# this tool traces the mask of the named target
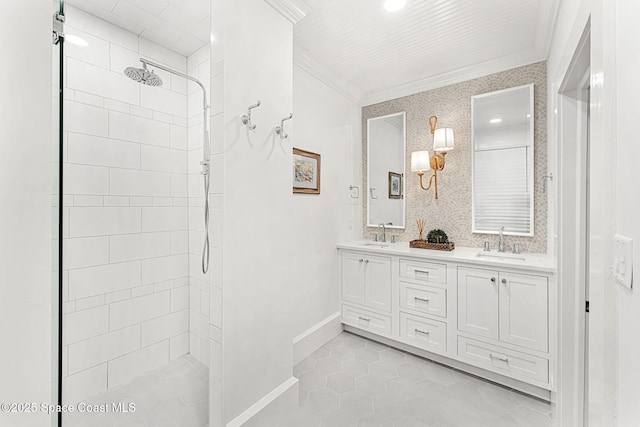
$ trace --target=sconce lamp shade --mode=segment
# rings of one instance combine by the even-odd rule
[[[452,128],[440,128],[435,130],[434,137],[433,148],[434,152],[444,152],[452,150],[454,147],[454,137]]]
[[[419,172],[426,171],[431,169],[429,151],[416,151],[411,153],[411,168],[412,172]]]

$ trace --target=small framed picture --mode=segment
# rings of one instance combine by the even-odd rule
[[[402,174],[390,172],[388,174],[389,183],[388,188],[388,197],[391,199],[401,199],[403,196],[402,191],[403,193],[402,182]]]
[[[320,154],[313,153],[295,148],[293,148],[293,193],[320,194],[320,182],[321,160]]]

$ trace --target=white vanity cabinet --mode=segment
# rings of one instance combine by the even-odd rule
[[[343,323],[366,331],[385,336],[392,336],[392,330],[393,324],[391,315],[392,309],[392,290],[391,257],[376,255],[364,252],[341,251],[340,258],[342,307],[341,308],[341,318]]]
[[[341,273],[342,301],[347,302],[386,312],[392,312],[391,303],[392,294],[391,279],[391,258],[363,253],[343,252],[341,256]]]
[[[555,286],[553,262],[544,256],[529,255],[526,263],[504,259],[487,261],[478,257],[478,249],[458,248],[453,252],[426,251],[408,248],[406,243],[371,249],[357,250],[358,244],[339,245],[341,277],[341,315],[346,329],[380,341],[548,400],[554,388],[555,317],[551,308],[555,303]]]
[[[548,278],[542,276],[476,268],[458,267],[458,330],[494,340],[544,352],[548,351]]]

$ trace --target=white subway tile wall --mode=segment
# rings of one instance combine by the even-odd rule
[[[66,49],[65,122],[65,218],[64,325],[64,396],[67,403],[73,403],[128,381],[190,352],[190,342],[195,342],[195,357],[209,364],[208,340],[209,304],[208,279],[200,273],[195,279],[196,286],[190,286],[190,258],[199,258],[202,238],[202,199],[197,208],[199,215],[190,215],[190,200],[204,193],[189,194],[189,174],[199,175],[199,159],[188,150],[201,150],[202,137],[196,147],[189,146],[191,128],[202,121],[201,95],[183,79],[156,69],[164,82],[162,87],[143,86],[128,79],[123,73],[126,66],[140,67],[139,57],[143,57],[198,77],[208,86],[208,45],[188,59],[163,47],[69,6],[67,12],[66,30],[85,39],[90,45],[84,48],[71,45]],[[190,291],[198,292],[197,305],[190,306]]]

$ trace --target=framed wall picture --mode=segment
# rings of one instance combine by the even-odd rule
[[[320,194],[320,184],[321,158],[320,154],[313,153],[295,148],[293,148],[293,193]]]
[[[401,199],[403,196],[402,191],[403,193],[402,182],[402,174],[392,172],[388,172],[388,178],[389,182],[388,187],[388,197],[391,199]]]

